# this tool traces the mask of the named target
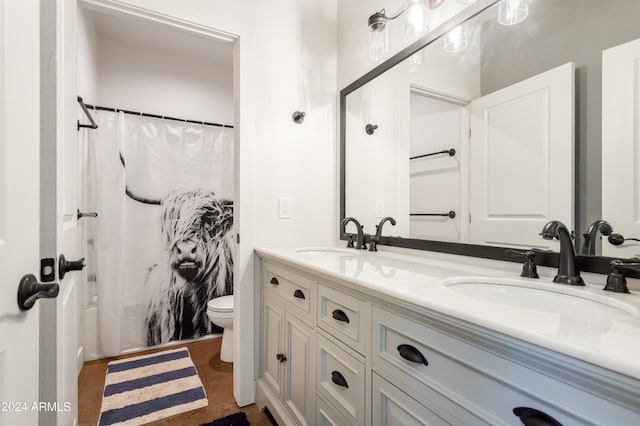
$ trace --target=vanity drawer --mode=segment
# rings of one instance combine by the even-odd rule
[[[365,301],[339,291],[320,283],[318,285],[318,308],[317,306],[318,317],[317,322],[318,326],[334,336],[361,354],[365,354],[369,348],[370,304]]]
[[[266,296],[272,297],[286,305],[288,310],[293,312],[303,321],[313,327],[314,303],[313,299],[315,291],[315,280],[308,278],[304,276],[265,262],[264,266],[263,281],[264,292]]]
[[[343,426],[349,423],[338,414],[336,413],[334,409],[319,396],[318,395],[316,402],[316,426]]]
[[[518,424],[518,419],[512,411],[517,407],[531,407],[550,415],[562,424],[592,424],[593,420],[591,416],[585,419],[580,415],[589,399],[602,404],[602,400],[561,382],[485,351],[415,321],[373,306],[373,348],[372,359],[373,369],[400,386],[422,405],[439,407],[451,414],[457,424],[486,424],[490,425],[509,424]]]
[[[317,384],[318,392],[331,403],[342,416],[352,425],[365,425],[365,367],[362,361],[339,347],[321,334],[317,334]]]
[[[452,424],[430,409],[426,408],[402,391],[378,375],[373,372],[372,419],[372,425],[387,426],[403,425],[410,426],[417,425],[434,426],[443,426]],[[445,412],[444,417],[449,417]]]

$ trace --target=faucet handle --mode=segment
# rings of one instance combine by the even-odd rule
[[[521,256],[525,258],[520,276],[528,278],[539,278],[537,271],[537,267],[535,263],[535,251],[531,250],[523,251],[508,249],[505,253],[509,255],[516,256]]]
[[[353,234],[348,236],[347,248],[354,248]]]
[[[377,244],[380,239],[378,236],[373,235],[373,236],[370,237],[370,243],[368,251],[373,252],[377,252]]]
[[[618,259],[613,259],[610,263],[612,271],[608,276],[604,290],[619,293],[630,293],[623,270],[633,266],[637,266],[640,265],[640,259],[636,258],[632,258],[627,261]]]

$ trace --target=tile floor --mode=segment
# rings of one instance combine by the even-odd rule
[[[171,347],[188,346],[192,359],[205,388],[209,401],[208,407],[181,414],[149,424],[155,426],[164,425],[200,425],[239,411],[245,412],[252,426],[271,426],[271,423],[255,404],[240,408],[236,404],[232,394],[233,376],[233,364],[222,362],[219,357],[221,338],[215,338]],[[165,350],[170,348],[162,348],[105,359],[87,362],[83,366],[78,379],[79,393],[78,402],[79,406],[78,421],[80,426],[97,425],[99,415],[107,363],[112,360],[125,358]]]

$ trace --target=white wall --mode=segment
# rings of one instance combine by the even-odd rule
[[[167,116],[227,124],[233,124],[233,49],[229,43],[224,44],[211,40],[168,29],[155,23],[137,22],[129,18],[114,16],[81,8],[78,21],[78,49],[79,53],[78,76],[79,93],[86,103]]]
[[[237,200],[239,209],[236,224],[241,240],[236,258],[235,318],[236,354],[234,392],[238,404],[243,405],[253,402],[255,387],[256,344],[254,303],[258,293],[254,289],[255,270],[253,248],[258,245],[329,243],[337,232],[334,215],[336,199],[335,135],[336,99],[337,2],[333,0],[280,0],[276,2],[251,2],[192,0],[175,1],[169,0],[87,0],[82,3],[95,7],[110,7],[114,13],[153,15],[158,19],[171,21],[173,25],[198,30],[202,27],[220,30],[220,35],[235,40],[235,75],[234,82],[236,141]],[[291,196],[293,217],[285,220],[277,218],[277,200],[279,196]],[[306,120],[299,125],[292,122],[291,115],[295,110],[306,111]]]

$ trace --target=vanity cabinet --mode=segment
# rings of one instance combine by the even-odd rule
[[[265,265],[264,273],[262,321],[262,351],[261,355],[262,377],[271,389],[273,396],[284,408],[292,424],[304,425],[314,424],[315,410],[315,335],[313,323],[315,282],[305,276],[287,271],[274,265]]]
[[[267,405],[281,424],[352,425],[520,425],[526,416],[539,419],[546,416],[563,425],[640,425],[640,404],[638,400],[638,381],[602,368],[416,305],[384,296],[362,285],[273,260],[263,262],[262,335],[261,376],[258,380],[258,404]],[[286,295],[296,290],[304,291],[305,300]],[[287,285],[282,287],[271,283],[273,278]]]

